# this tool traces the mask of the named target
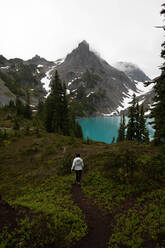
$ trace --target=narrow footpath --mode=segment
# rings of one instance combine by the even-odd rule
[[[72,198],[75,203],[76,204],[81,208],[85,216],[85,218],[88,228],[88,234],[73,247],[71,248],[108,248],[107,243],[109,239],[110,235],[111,227],[110,229],[111,218],[112,217],[103,215],[96,205],[95,206],[92,202],[85,198],[83,194],[79,185],[73,185],[72,190]]]

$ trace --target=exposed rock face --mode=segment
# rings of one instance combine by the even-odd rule
[[[99,114],[103,113],[105,114],[109,114],[115,110],[120,103],[124,93],[128,93],[128,88],[136,91],[136,87],[134,83],[126,75],[126,74],[109,65],[106,61],[99,57],[92,51],[90,50],[89,45],[85,40],[79,44],[77,48],[67,55],[65,61],[56,68],[58,70],[61,77],[66,83],[67,87],[70,91],[72,96],[74,99],[78,97],[81,92],[85,101],[92,105],[95,110],[93,114]]]
[[[15,103],[16,97],[7,87],[6,87],[4,82],[0,79],[0,106],[8,105],[10,101],[14,101]]]
[[[12,100],[15,101],[16,95],[24,102],[26,101],[26,90],[30,91],[31,100],[31,104],[34,105],[38,104],[39,99],[43,97],[46,93],[41,83],[41,79],[44,75],[44,71],[42,71],[42,68],[38,68],[35,64],[31,63],[27,63],[21,59],[17,58],[7,60],[6,58],[1,55],[0,58],[0,83],[1,81],[0,90],[0,105],[7,105],[11,99]]]
[[[135,80],[141,82],[150,81],[150,78],[136,65],[132,63],[124,62],[116,62],[118,63],[114,64],[114,67],[121,71],[123,71],[127,76],[133,80]]]
[[[7,59],[2,55],[0,55],[0,67],[5,67],[9,65],[9,63]]]
[[[53,62],[45,59],[37,55],[27,61],[17,58],[8,60],[0,54],[0,78],[3,82],[0,98],[0,104],[3,105],[8,103],[10,99],[14,99],[15,95],[21,96],[21,100],[25,101],[25,88],[30,90],[31,94],[31,104],[37,105],[39,98],[43,98],[46,93],[49,89],[49,84],[52,76],[57,69],[61,79],[64,80],[67,88],[67,92],[74,107],[77,111],[77,115],[81,116],[85,115],[89,116],[98,115],[117,115],[128,108],[133,93],[137,94],[139,101],[143,102],[147,110],[151,105],[154,92],[151,87],[144,89],[142,82],[148,81],[150,80],[139,67],[131,63],[120,62],[115,65],[117,68],[113,67],[91,50],[89,45],[86,41],[82,41],[71,53],[66,56],[65,60],[59,59]],[[6,93],[8,87],[8,93]]]
[[[37,55],[35,56],[31,59],[30,59],[23,63],[28,64],[34,64],[38,66],[38,65],[49,66],[53,66],[54,64],[54,62],[50,61],[48,61],[44,58],[41,57]]]

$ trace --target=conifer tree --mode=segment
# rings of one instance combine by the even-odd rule
[[[143,104],[140,109],[139,105],[138,101],[137,103],[136,97],[134,94],[133,97],[132,105],[129,109],[129,119],[130,117],[127,127],[127,134],[126,139],[129,140],[135,140],[139,142],[143,142],[148,143],[149,141],[149,133],[146,127],[146,119],[144,115],[144,111]]]
[[[44,122],[45,128],[47,132],[52,132],[54,131],[53,126],[53,104],[52,97],[48,96],[46,102],[45,101],[44,112]]]
[[[111,144],[114,144],[115,142],[115,137],[113,137],[112,140]]]
[[[125,117],[123,113],[123,117],[122,115],[120,122],[120,127],[118,131],[118,135],[117,142],[124,141],[125,139],[125,131],[126,127],[125,122]]]
[[[141,140],[140,125],[140,109],[138,101],[136,104],[135,113],[135,126],[136,140],[140,142]],[[144,111],[143,114],[144,116]]]
[[[55,132],[66,135],[69,135],[69,130],[68,111],[68,106],[66,96],[66,88],[64,84],[62,84],[57,71],[56,71],[52,81],[51,82],[51,92],[46,101],[45,106],[45,127],[48,132]]]
[[[136,97],[134,93],[133,97],[132,102],[131,101],[132,105],[129,109],[129,113],[128,115],[129,119],[127,127],[127,134],[126,139],[129,140],[136,140],[136,131],[137,127],[136,122]]]
[[[155,96],[154,100],[155,100],[154,106],[151,112],[151,117],[155,118],[154,119],[155,138],[154,138],[156,143],[165,143],[165,42],[163,42],[162,47],[161,56],[164,61],[162,66],[161,67],[161,75],[157,78],[155,79],[154,84],[155,82],[154,88],[155,92]],[[163,4],[162,5],[162,9],[160,13],[164,16],[165,14],[165,3]],[[165,26],[161,27],[165,30]]]
[[[27,100],[25,101],[27,101],[25,106],[24,109],[24,117],[28,119],[31,119],[32,117],[32,110],[30,106],[30,95],[28,91],[27,91],[26,95],[27,93]]]
[[[146,143],[149,143],[149,133],[147,128],[146,127],[146,119],[144,115],[144,109],[142,104],[139,118],[139,134],[138,141]]]
[[[62,124],[61,128],[64,135],[69,135],[69,113],[67,100],[66,93],[66,88],[65,83],[63,83],[62,88],[62,104],[61,115],[62,113],[61,117],[61,121],[62,119],[61,124]]]
[[[18,115],[22,115],[23,117],[24,113],[24,105],[23,104],[17,96],[16,99],[16,114]]]

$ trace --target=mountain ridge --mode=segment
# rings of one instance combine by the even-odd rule
[[[7,60],[3,55],[0,55],[0,73],[12,74],[16,79],[20,77],[20,87],[29,87],[29,89],[34,89],[38,92],[38,100],[41,93],[42,99],[46,93],[48,94],[50,87],[49,85],[53,74],[57,69],[61,79],[65,81],[68,97],[77,110],[77,114],[81,112],[81,116],[105,115],[103,116],[119,115],[121,111],[126,108],[125,102],[127,98],[131,98],[131,94],[135,93],[139,95],[139,81],[132,77],[137,75],[134,68],[132,66],[132,70],[120,70],[109,64],[105,60],[99,56],[91,49],[89,44],[84,40],[79,43],[77,47],[70,52],[64,59],[59,59],[55,61],[49,61],[37,55],[30,59],[25,61],[21,59],[17,58]],[[136,65],[136,69],[140,70],[142,81],[145,81],[149,79],[141,69]],[[29,73],[30,77],[25,76],[21,71],[22,69],[25,74]],[[35,104],[39,101],[36,99],[33,103]],[[130,67],[134,64],[129,63]],[[119,62],[120,65],[125,62]],[[142,91],[141,95],[145,93]]]

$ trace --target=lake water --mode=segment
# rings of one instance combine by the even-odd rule
[[[115,137],[115,141],[117,139],[119,126],[120,126],[120,117],[92,117],[88,118],[83,118],[77,119],[78,123],[81,125],[83,133],[84,138],[87,139],[87,137],[92,140],[95,141],[99,141],[104,142],[110,144],[112,141],[113,137]],[[152,139],[154,134],[154,131],[151,125],[147,124],[147,127],[149,131],[150,139]],[[128,118],[126,118],[126,123],[128,120]]]

